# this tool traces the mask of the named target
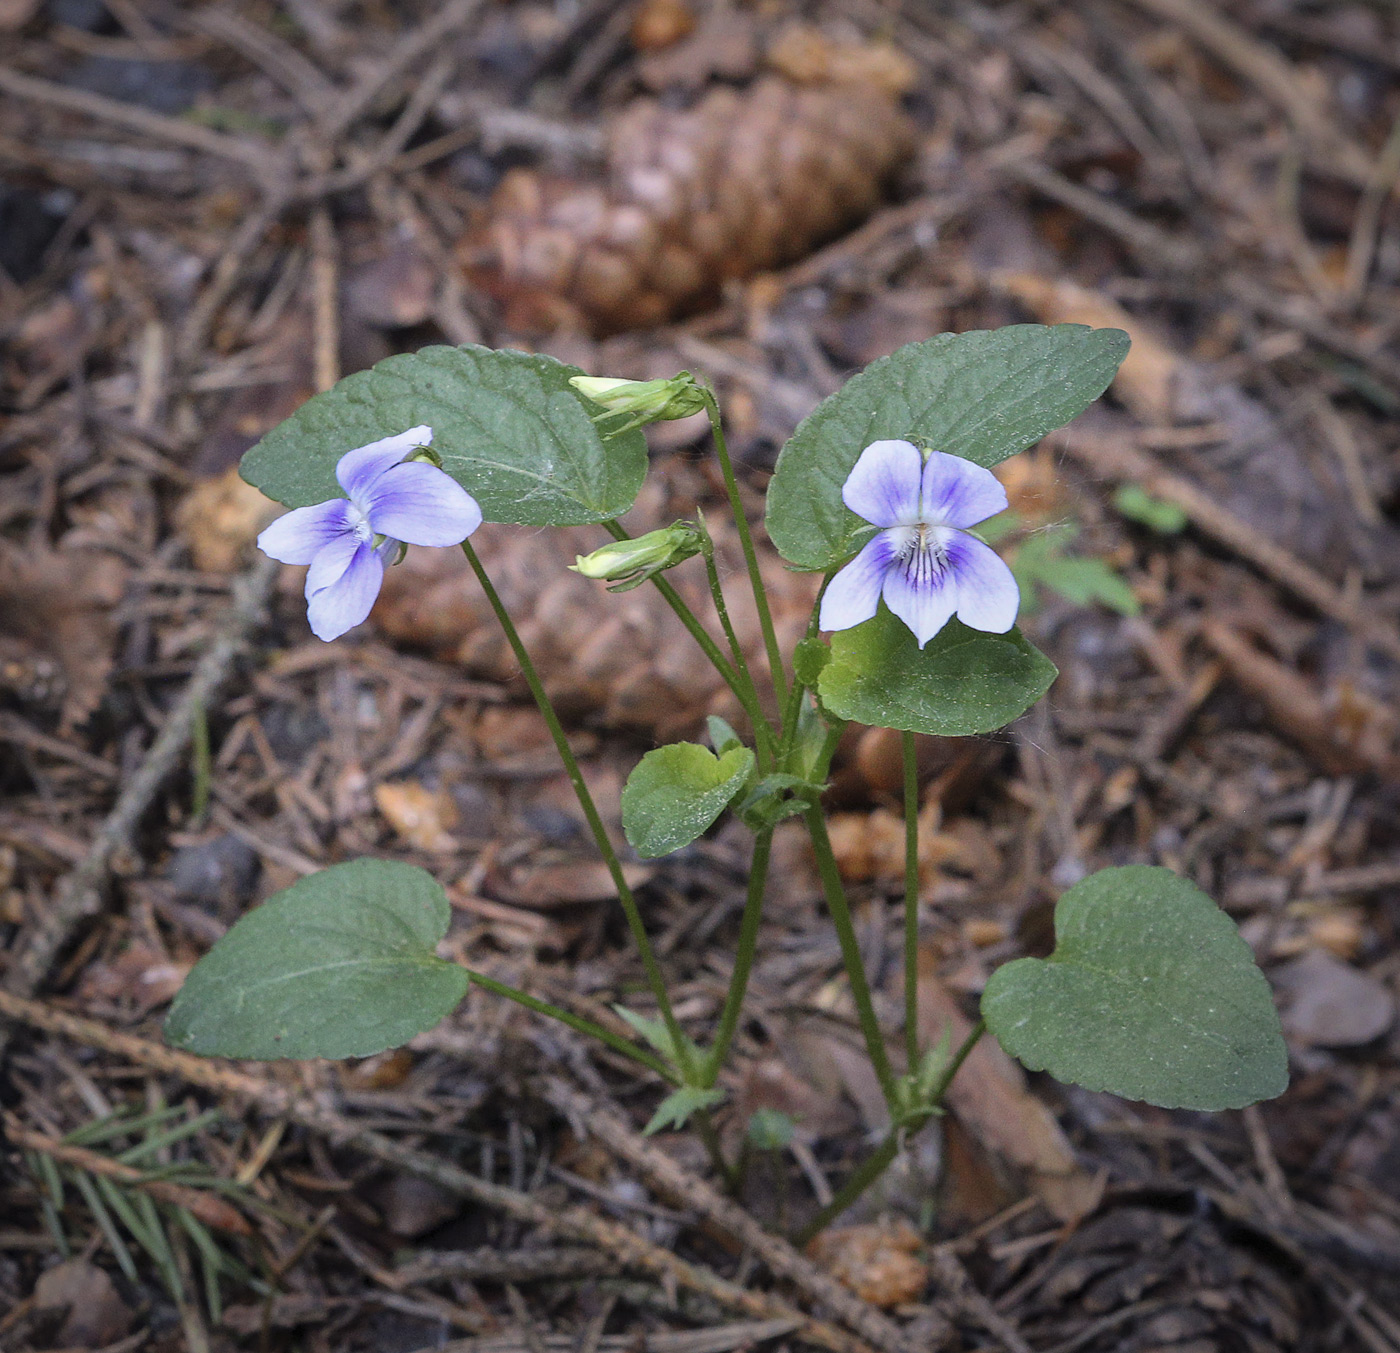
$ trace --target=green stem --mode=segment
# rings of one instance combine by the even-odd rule
[[[730,1163],[724,1154],[723,1147],[709,1111],[701,1108],[695,1115],[698,1134],[713,1166],[724,1181],[726,1189],[732,1194],[737,1193],[742,1181],[741,1174],[737,1166]]]
[[[754,727],[756,739],[763,743],[770,735],[770,726],[759,704],[755,687],[746,670],[742,676],[729,661],[695,614],[669,581],[658,574],[652,577],[651,581],[711,662],[747,713]],[[616,540],[630,540],[630,534],[614,519],[604,524]]]
[[[730,457],[717,403],[712,391],[704,390],[706,408],[718,458],[744,555],[767,654],[778,707],[782,709],[786,702],[786,679],[780,651],[752,537]]]
[[[812,843],[828,909],[835,927],[857,1014],[868,1055],[892,1114],[897,1110],[899,1099],[897,1083],[879,1025],[853,922],[820,805],[814,805],[804,814]]]
[[[510,645],[532,695],[544,719],[600,853],[610,873],[661,1016],[676,1051],[677,1062],[686,1084],[694,1083],[695,1067],[688,1040],[684,1037],[674,1012],[636,900],[625,878],[621,864],[550,699],[514,625],[469,539],[460,545]]]
[[[712,539],[704,532],[702,550],[711,595],[719,622],[729,644],[737,673],[747,689],[753,692],[755,705],[757,706],[757,693],[746,657],[732,624],[718,571]]]
[[[904,817],[905,823],[904,936],[904,992],[907,1071],[911,1076],[917,1073],[919,1057],[918,1016],[918,916],[919,894],[918,859],[918,795],[915,739],[913,733],[906,731],[902,733]]]
[[[829,1203],[793,1239],[794,1245],[800,1249],[855,1202],[884,1172],[895,1159],[903,1142],[923,1128],[933,1114],[929,1114],[892,1130],[876,1151],[857,1168]],[[986,1029],[985,1021],[979,1019],[962,1043],[934,1088],[930,1101],[933,1108],[940,1106],[950,1084]]]
[[[534,1012],[555,1019],[579,1033],[593,1037],[619,1053],[645,1066],[675,1086],[680,1083],[675,1070],[658,1057],[601,1025],[537,998],[471,969],[467,969],[468,974],[474,984],[517,1003]]]
[[[707,1088],[714,1085],[736,1032],[755,956],[773,833],[772,827],[758,833],[755,839],[747,892],[732,973],[713,1046],[702,1073],[702,1084]]]

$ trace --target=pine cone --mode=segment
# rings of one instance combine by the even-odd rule
[[[458,254],[472,281],[507,304],[506,324],[521,329],[586,328],[599,335],[653,325],[714,303],[724,281],[783,266],[866,217],[879,203],[889,176],[911,150],[912,130],[894,98],[883,89],[855,84],[800,86],[768,76],[745,91],[716,88],[690,109],[678,112],[648,98],[632,102],[607,129],[607,176],[602,184],[586,184],[518,169],[505,176],[493,199],[488,224],[465,240]]]

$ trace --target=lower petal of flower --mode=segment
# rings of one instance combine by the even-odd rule
[[[943,628],[952,615],[957,603],[957,584],[942,549],[921,545],[908,551],[886,574],[882,595],[891,612],[904,622],[914,634],[920,649]]]
[[[334,582],[316,591],[308,600],[308,620],[313,633],[324,642],[334,640],[361,623],[368,617],[383,581],[384,565],[379,553],[370,543],[360,543],[348,565]]]
[[[851,628],[875,616],[886,573],[896,561],[896,547],[889,532],[881,532],[866,544],[856,557],[836,574],[823,595],[819,619],[819,629],[830,632]]]
[[[298,565],[308,564],[330,541],[352,529],[349,517],[350,505],[346,500],[337,498],[321,503],[292,510],[269,525],[257,538],[258,547],[270,557],[284,563]]]
[[[315,594],[338,581],[350,565],[360,546],[365,543],[363,533],[358,534],[351,530],[330,539],[311,559],[305,581],[304,595],[309,599]]]
[[[1009,567],[988,545],[970,534],[957,532],[946,546],[950,571],[956,579],[957,613],[960,620],[971,628],[990,633],[1006,633],[1014,625],[1020,602],[1019,588]]]
[[[422,461],[394,465],[374,482],[365,499],[365,508],[374,532],[411,544],[423,546],[446,546],[460,544],[482,523],[482,513],[474,498],[444,471]]]

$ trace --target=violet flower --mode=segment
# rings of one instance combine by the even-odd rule
[[[433,465],[404,458],[432,441],[432,428],[420,426],[347,452],[336,465],[336,478],[348,497],[291,510],[259,534],[257,544],[265,554],[286,564],[309,565],[305,587],[310,628],[322,641],[334,640],[366,619],[381,588],[386,561],[395,557],[402,544],[445,546],[462,543],[483,521],[479,505],[452,477]]]
[[[1020,601],[1017,584],[1004,561],[966,529],[1007,509],[1006,491],[988,470],[954,455],[932,451],[925,460],[920,450],[907,440],[882,440],[865,447],[842,488],[842,498],[848,508],[881,529],[834,577],[823,596],[819,624],[826,632],[851,628],[875,616],[880,597],[914,634],[921,648],[941,630],[954,613],[971,629],[1003,634],[1013,626]]]

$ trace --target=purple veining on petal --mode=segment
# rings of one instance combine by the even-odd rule
[[[375,533],[390,536],[410,544],[425,546],[446,546],[459,544],[481,524],[482,514],[475,500],[453,479],[443,471],[426,463],[414,462],[394,466],[379,477],[368,490],[364,505]]]
[[[826,631],[845,630],[873,618],[876,613],[885,575],[897,556],[892,531],[882,531],[867,543],[854,559],[840,570],[831,581],[823,595],[819,619],[820,628]]]
[[[376,480],[417,448],[432,443],[432,427],[421,425],[399,434],[384,438],[348,452],[340,458],[336,468],[337,481],[352,500],[361,500],[368,494]]]
[[[957,595],[957,613],[960,620],[971,628],[990,633],[1006,633],[1014,625],[1020,601],[1019,588],[1008,565],[984,542],[963,532],[955,532],[947,548],[949,565],[956,579]]]
[[[963,458],[945,453],[932,452],[922,470],[922,513],[926,519],[961,528],[970,527],[1005,510],[1009,506],[1005,489],[990,471]]]
[[[308,600],[308,619],[311,628],[318,638],[328,642],[339,637],[368,618],[383,581],[384,563],[377,550],[368,541],[359,544],[348,564],[336,581],[315,592]]]
[[[922,459],[919,449],[906,440],[883,440],[872,443],[863,450],[843,485],[842,498],[848,508],[876,526],[887,527],[912,524],[918,517]]]
[[[280,562],[296,565],[309,564],[317,552],[337,536],[350,529],[348,514],[352,506],[345,499],[333,499],[326,502],[292,510],[269,525],[257,538],[257,545],[264,553]]]
[[[943,552],[927,543],[918,542],[895,562],[886,573],[882,594],[888,608],[911,629],[921,648],[941,630],[953,613],[957,603],[957,582]]]

